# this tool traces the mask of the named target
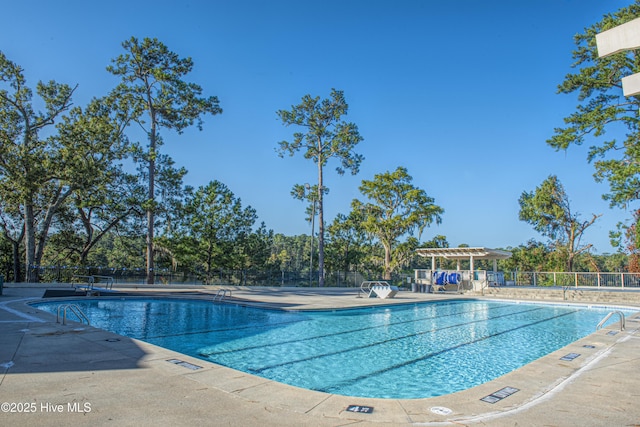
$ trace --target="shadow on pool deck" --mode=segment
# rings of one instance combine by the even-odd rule
[[[28,306],[24,302],[42,297],[42,287],[9,287],[0,298],[0,403],[0,425],[23,426],[92,426],[109,424],[121,426],[194,425],[266,426],[423,425],[542,425],[567,426],[640,425],[640,344],[636,314],[629,319],[626,331],[602,330],[491,382],[468,390],[437,398],[403,400],[354,398],[305,390],[273,382],[162,348],[73,322],[63,325],[55,323],[55,316]],[[393,300],[357,298],[355,289],[249,289],[235,288],[232,295],[240,303],[303,309],[342,308],[350,306],[413,302],[451,297],[401,293]],[[144,288],[126,290],[134,294],[194,297],[208,291],[190,290],[184,292]],[[373,413],[353,413],[345,411],[349,404],[374,407]],[[490,403],[482,399],[506,388],[513,393],[498,394],[503,399]],[[569,353],[580,355],[570,360],[562,360]],[[210,289],[204,296],[211,299]]]

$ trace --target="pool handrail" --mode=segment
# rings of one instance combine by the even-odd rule
[[[66,326],[67,314],[67,310],[69,310],[75,314],[82,324],[86,319],[87,325],[90,325],[90,322],[88,318],[78,305],[74,304],[60,304],[57,309],[57,314],[56,323],[60,323],[60,312],[62,311],[63,315],[62,316],[62,324]]]
[[[602,328],[606,321],[610,319],[616,313],[619,317],[619,321],[620,329],[621,331],[625,330],[626,325],[625,322],[625,318],[624,314],[620,311],[616,310],[609,313],[600,321],[596,327],[596,331]]]
[[[98,283],[104,283],[105,287],[105,289],[112,289],[114,283],[114,279],[113,276],[93,275],[94,280],[93,281],[95,285],[95,278],[100,279]]]
[[[232,291],[227,289],[219,289],[215,295],[214,294],[213,300],[214,302],[220,300],[218,301],[223,301],[227,296],[227,291],[230,298],[232,295]]]

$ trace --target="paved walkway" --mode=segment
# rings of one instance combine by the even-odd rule
[[[354,398],[309,391],[273,382],[135,340],[76,323],[56,324],[55,317],[24,304],[42,296],[43,286],[21,287],[6,285],[0,302],[0,426],[157,426],[161,425],[244,426],[393,426],[426,425],[557,426],[640,426],[640,324],[633,315],[627,322],[627,330],[611,335],[613,328],[602,330],[507,375],[472,389],[441,397],[411,400]],[[354,289],[290,289],[236,288],[233,297],[255,305],[300,309],[336,308],[363,305],[413,302],[446,296],[401,292],[392,300],[358,298]],[[177,291],[139,286],[125,291],[132,293],[178,294],[191,297],[216,292],[197,287]],[[481,399],[505,388],[518,391],[494,403],[487,403]],[[374,407],[374,413],[368,414],[346,412],[346,407],[354,404]],[[559,359],[570,352],[581,356],[567,362]],[[202,368],[193,371],[193,364]]]

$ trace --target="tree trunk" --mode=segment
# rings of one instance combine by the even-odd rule
[[[36,241],[34,263],[36,266],[40,266],[44,254],[44,250],[54,216],[58,211],[60,207],[67,199],[74,189],[70,188],[64,193],[62,187],[58,187],[54,195],[51,199],[41,223],[40,229]],[[39,271],[38,269],[37,279],[39,282]]]
[[[29,196],[25,201],[24,225],[25,239],[26,282],[35,283],[39,282],[39,267],[44,253],[44,249],[51,225],[54,217],[60,207],[67,199],[74,190],[71,186],[64,193],[62,187],[58,187],[55,193],[51,198],[49,205],[43,218],[39,219],[40,228],[39,233],[37,229],[34,208]]]
[[[575,221],[573,221],[570,228],[569,232],[569,236],[567,248],[568,255],[567,260],[567,267],[569,272],[573,272],[573,262],[575,255],[576,230],[576,225]]]
[[[19,250],[20,241],[15,241],[11,240],[13,259],[13,270],[14,282],[19,283],[21,280],[20,257]]]
[[[20,245],[24,240],[25,232],[25,228],[23,224],[23,226],[20,235],[15,238],[12,237],[7,229],[8,228],[4,228],[4,238],[11,244],[12,250],[12,267],[13,281],[17,283],[22,281],[21,269],[20,254]],[[10,275],[8,273],[5,279],[6,281]]]
[[[25,200],[24,214],[25,228],[25,281],[28,283],[34,283],[38,281],[38,271],[32,267],[34,267],[36,248],[35,250],[35,235],[34,212],[33,206],[29,200]]]
[[[151,115],[151,120],[150,143],[148,165],[149,178],[148,201],[149,205],[147,209],[147,235],[146,244],[147,248],[146,255],[146,284],[154,284],[154,225],[155,217],[154,213],[155,209],[155,169],[156,147],[156,134],[155,115],[152,110]]]
[[[391,248],[390,244],[383,242],[384,250],[385,250],[384,267],[384,272],[383,279],[386,280],[391,280],[391,270],[390,266],[391,262]]]
[[[324,268],[324,230],[323,207],[323,177],[322,160],[320,157],[318,160],[318,213],[319,222],[318,243],[318,283],[318,287],[324,287],[325,283]]]

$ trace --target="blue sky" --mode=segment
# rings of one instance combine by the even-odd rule
[[[532,239],[547,240],[518,218],[518,199],[523,191],[531,191],[552,173],[558,176],[570,198],[572,209],[586,221],[594,213],[603,215],[585,236],[599,253],[613,252],[607,235],[617,222],[629,218],[629,212],[610,209],[600,196],[609,188],[593,181],[593,166],[586,162],[587,145],[556,153],[545,142],[577,106],[576,96],[555,94],[557,86],[572,69],[573,36],[632,1],[572,0],[483,0],[433,1],[429,0],[217,1],[14,1],[1,0],[4,20],[0,33],[0,50],[23,68],[31,87],[40,79],[79,85],[73,102],[83,106],[91,97],[105,95],[118,81],[104,69],[123,51],[121,43],[132,36],[157,38],[181,56],[193,58],[196,67],[187,79],[202,86],[205,95],[218,95],[224,114],[205,117],[204,131],[189,130],[182,135],[164,132],[164,152],[190,171],[184,183],[198,187],[216,179],[225,183],[245,205],[252,205],[270,230],[289,235],[310,233],[310,224],[305,221],[304,205],[289,195],[294,183],[317,183],[316,165],[299,155],[280,159],[275,152],[279,140],[290,140],[294,129],[282,126],[275,113],[298,103],[305,94],[328,97],[332,87],[344,91],[350,109],[345,119],[357,124],[364,140],[356,150],[366,157],[357,176],[335,174],[336,162],[329,162],[325,175],[330,194],[325,198],[325,218],[329,224],[337,213],[348,213],[361,181],[402,165],[445,212],[442,224],[425,229],[421,241],[445,234],[451,246],[515,247]]]

